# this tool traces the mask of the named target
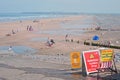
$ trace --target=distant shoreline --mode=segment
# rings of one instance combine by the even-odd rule
[[[29,20],[42,19],[56,18],[63,17],[72,16],[79,15],[77,14],[71,14],[67,13],[69,14],[65,13],[0,13],[0,22],[9,22],[16,21],[25,20]]]
[[[105,13],[84,13],[70,12],[20,12],[18,13],[0,13],[0,22],[11,22],[15,21],[28,20],[44,19],[55,18],[65,17],[72,16],[88,15],[97,16],[120,16],[120,14],[114,13],[109,13],[111,14]]]

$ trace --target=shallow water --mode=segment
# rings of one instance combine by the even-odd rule
[[[15,53],[20,54],[33,53],[37,52],[36,51],[35,49],[25,46],[12,46],[12,49]],[[8,50],[9,46],[0,46],[0,50]]]
[[[36,33],[41,34],[45,34],[58,35],[64,35],[68,34],[75,35],[80,35],[85,31],[78,29],[79,30],[75,29],[65,29],[61,30],[55,30],[43,31],[39,31]]]
[[[62,24],[62,26],[66,29],[77,28],[77,29],[90,28],[92,26],[89,24]]]
[[[68,34],[75,35],[80,35],[84,33],[86,31],[83,29],[90,28],[91,28],[93,23],[92,17],[84,19],[80,20],[82,19],[79,20],[76,20],[68,22],[64,22],[64,21],[59,23],[59,25],[62,27],[60,29],[54,30],[38,31],[37,33],[41,34],[45,34],[58,35],[64,35]]]
[[[17,67],[11,66],[7,64],[0,63],[0,67],[6,68],[9,69],[16,69],[21,70],[26,72],[23,74],[28,74],[26,75],[33,74],[42,74],[46,76],[47,77],[51,77],[60,78],[66,80],[97,80],[97,78],[96,77],[92,77],[88,76],[87,77],[83,76],[81,72],[67,72],[71,70],[61,70],[53,69],[43,68],[39,68],[25,67]],[[101,80],[103,79],[98,79]]]
[[[88,18],[83,19],[85,18],[77,20],[76,20],[69,22],[63,22],[60,24],[62,28],[69,29],[73,28],[78,29],[88,28],[92,27],[93,22],[94,24],[93,17],[86,17]]]
[[[42,38],[44,37],[40,38],[42,37],[39,38],[38,36],[37,38],[33,38],[29,41],[38,41],[43,42],[47,41],[48,38]]]

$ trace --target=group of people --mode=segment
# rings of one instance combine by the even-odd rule
[[[73,41],[72,37],[70,40],[70,35],[66,34],[65,37],[65,41],[67,42],[71,41],[72,43]]]
[[[27,31],[33,31],[33,27],[28,25],[27,27]]]

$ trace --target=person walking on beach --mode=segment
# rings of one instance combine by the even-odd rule
[[[29,31],[29,24],[27,27],[27,31]]]
[[[65,41],[69,41],[68,40],[67,37],[68,39],[68,34],[66,34],[65,37]]]
[[[29,31],[33,31],[33,27],[31,25],[29,28]]]
[[[108,43],[108,47],[110,47],[111,43],[111,41],[106,42]]]

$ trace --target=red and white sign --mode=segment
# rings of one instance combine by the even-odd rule
[[[95,72],[97,72],[97,70],[99,67],[100,57],[99,50],[94,50],[90,51],[84,51],[83,54],[84,61],[86,69],[87,74]]]
[[[108,61],[106,62],[101,62],[100,64],[100,68],[108,68],[112,66],[112,64],[113,66],[112,61]]]

